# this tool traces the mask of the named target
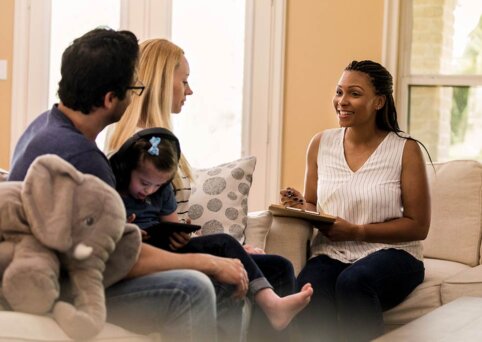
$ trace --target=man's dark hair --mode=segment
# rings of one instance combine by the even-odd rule
[[[58,93],[60,99],[64,105],[71,109],[80,111],[86,115],[94,108],[102,106],[105,94],[111,91],[121,100],[125,98],[127,89],[133,81],[139,52],[137,37],[131,31],[117,31],[107,28],[97,28],[72,41],[74,42],[65,50],[62,56],[61,75]]]

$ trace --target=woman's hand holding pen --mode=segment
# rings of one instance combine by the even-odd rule
[[[280,190],[281,202],[284,206],[286,206],[303,209],[305,204],[305,200],[303,195],[297,190],[293,188],[289,187],[285,189]]]

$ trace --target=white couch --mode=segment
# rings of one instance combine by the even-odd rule
[[[436,175],[431,165],[427,166],[430,180],[432,207],[432,220],[429,234],[424,243],[424,249],[426,274],[424,282],[398,306],[386,312],[384,316],[387,330],[403,325],[461,296],[482,296],[482,253],[481,249],[482,231],[482,164],[472,161],[453,161],[434,164]],[[303,266],[306,260],[313,231],[309,223],[293,218],[272,217],[270,212],[249,213],[246,242],[265,249],[268,253],[279,254],[291,260],[297,274]],[[70,341],[52,319],[46,316],[35,316],[21,313],[2,311],[0,315],[0,341]],[[110,324],[106,324],[105,329],[92,341],[156,341],[160,336],[140,336]]]

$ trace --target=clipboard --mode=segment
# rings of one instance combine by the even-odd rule
[[[272,212],[274,216],[290,217],[299,218],[306,220],[310,222],[315,223],[331,224],[336,221],[336,217],[328,214],[296,208],[290,207],[286,207],[282,205],[278,204],[271,204],[268,209]]]

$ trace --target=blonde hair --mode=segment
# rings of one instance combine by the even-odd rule
[[[107,146],[107,154],[111,154],[119,149],[125,141],[129,138],[139,129],[158,127],[166,128],[172,131],[171,111],[172,105],[174,72],[180,63],[184,52],[181,48],[167,40],[163,39],[149,39],[140,44],[140,55],[137,76],[146,87],[142,96],[133,96],[132,101],[126,110],[120,121],[113,125],[112,133],[109,136]],[[182,154],[179,163],[179,167],[184,174],[192,180],[192,172],[190,166],[183,154]],[[174,179],[174,186],[178,187],[181,185],[178,173]]]

